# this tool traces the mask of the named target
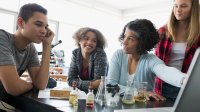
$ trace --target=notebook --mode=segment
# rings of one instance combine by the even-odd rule
[[[188,70],[186,80],[182,87],[181,88],[174,105],[173,107],[154,108],[149,108],[135,109],[119,110],[115,110],[115,112],[151,112],[199,112],[200,110],[200,103],[199,105],[200,99],[200,46],[196,51],[193,57],[193,59]]]

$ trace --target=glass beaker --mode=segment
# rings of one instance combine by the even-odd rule
[[[146,94],[148,83],[149,82],[142,82],[134,81],[134,88],[135,88],[137,92],[138,93],[134,95],[135,101],[142,102],[146,102]]]
[[[126,89],[124,95],[122,99],[122,103],[127,104],[131,104],[135,103],[134,94],[133,88],[132,87],[133,81],[129,80],[128,79]]]
[[[101,80],[97,93],[95,98],[95,102],[101,105],[101,106],[105,105],[105,76],[101,76]]]
[[[112,107],[118,106],[119,100],[120,99],[119,92],[120,88],[117,83],[116,85],[107,84],[106,86],[106,90],[105,94],[106,98],[106,105]]]

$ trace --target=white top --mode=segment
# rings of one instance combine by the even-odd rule
[[[169,62],[168,65],[172,67],[174,67],[180,70],[181,71],[183,63],[183,61],[185,56],[185,52],[187,44],[185,43],[176,43],[174,42],[172,47],[172,51],[169,58]]]
[[[135,73],[131,74],[128,75],[129,79],[130,80],[134,78],[135,74]]]

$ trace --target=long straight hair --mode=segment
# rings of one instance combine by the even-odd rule
[[[188,19],[186,23],[186,25],[188,29],[186,34],[187,38],[187,45],[190,47],[197,42],[198,38],[200,35],[200,13],[199,15],[200,11],[199,0],[191,0],[192,4],[191,9],[191,14]],[[169,36],[172,37],[172,40],[175,40],[175,37],[177,33],[177,29],[176,29],[178,24],[178,20],[176,19],[173,11],[174,10],[174,6],[172,11],[170,18],[167,25],[168,29]]]

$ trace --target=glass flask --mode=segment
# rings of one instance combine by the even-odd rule
[[[127,85],[123,98],[122,99],[122,103],[127,104],[131,104],[135,103],[134,95],[133,86],[132,88],[133,81],[129,80],[127,81]]]
[[[106,86],[105,81],[105,76],[101,76],[101,80],[97,93],[95,98],[95,102],[102,106],[105,105],[105,84]]]

